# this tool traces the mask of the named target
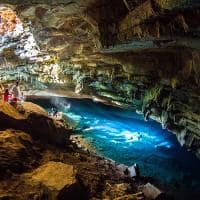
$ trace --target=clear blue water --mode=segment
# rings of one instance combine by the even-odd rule
[[[130,166],[136,163],[140,166],[141,174],[158,180],[164,184],[169,185],[177,191],[193,191],[197,194],[200,194],[200,162],[193,153],[189,152],[184,148],[179,145],[175,136],[167,131],[162,129],[160,124],[153,121],[145,122],[141,116],[132,111],[115,107],[109,106],[86,99],[59,98],[57,97],[50,100],[37,100],[37,103],[49,110],[52,106],[52,105],[57,106],[58,110],[64,112],[66,116],[76,123],[76,131],[80,134],[96,148],[98,154],[106,157],[123,164]]]

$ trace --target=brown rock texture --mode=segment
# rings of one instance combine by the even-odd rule
[[[1,116],[1,129],[10,128],[11,128],[27,132],[33,137],[41,139],[45,142],[54,144],[59,146],[63,146],[67,145],[70,130],[64,125],[58,121],[56,121],[48,116],[46,112],[40,107],[29,102],[24,102],[24,103],[13,105],[6,103],[1,103],[0,118]]]
[[[40,156],[38,154],[32,146],[33,144],[31,137],[25,133],[18,131],[10,129],[7,130],[3,131],[0,132],[0,175],[1,179],[4,178],[8,178],[6,177],[11,176],[12,173],[21,173],[29,169],[37,163],[35,160]]]
[[[77,177],[76,179],[77,173],[77,171],[75,170],[73,165],[65,164],[61,162],[55,162],[51,161],[39,167],[35,170],[32,172],[25,175],[25,181],[29,186],[30,184],[30,188],[35,187],[44,187],[48,193],[48,199],[62,199],[66,198],[77,199],[85,199],[83,188],[78,182]]]

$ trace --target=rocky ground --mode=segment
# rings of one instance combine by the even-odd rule
[[[56,121],[48,116],[44,110],[38,106],[27,102],[21,104],[15,105],[0,103],[0,169],[0,199],[5,200],[57,200],[71,199],[75,200],[92,199],[132,199],[136,200],[143,199],[163,199],[162,194],[150,184],[144,185],[149,181],[145,178],[135,179],[130,178],[124,171],[115,166],[112,162],[99,157],[89,152],[85,152],[78,148],[70,142],[69,137],[73,131],[60,121]]]

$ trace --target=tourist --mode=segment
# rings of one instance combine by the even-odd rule
[[[19,81],[15,81],[17,82],[13,85],[11,87],[9,91],[9,92],[13,94],[13,101],[17,102],[17,101],[21,99],[21,93],[19,85]]]
[[[136,174],[136,178],[139,178],[140,176],[140,171],[139,166],[136,162],[134,165],[135,172]]]
[[[4,87],[0,82],[0,92],[3,92],[4,91]]]
[[[21,92],[20,101],[23,102],[24,102],[26,98],[23,92]]]
[[[55,107],[52,107],[51,109],[50,116],[55,117],[57,117],[58,111]]]
[[[2,84],[0,82],[0,94],[2,95],[0,99],[2,98],[3,99],[4,92],[4,88]]]
[[[9,90],[7,88],[4,93],[3,98],[4,102],[9,102],[12,96],[9,92]]]
[[[54,109],[53,114],[54,117],[57,117],[58,111],[55,107]]]

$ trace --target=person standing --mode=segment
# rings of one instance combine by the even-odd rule
[[[2,83],[0,83],[0,92],[3,92],[4,91],[4,87]]]
[[[4,102],[9,102],[11,97],[11,94],[10,94],[8,89],[6,89],[3,95],[3,98]]]
[[[11,85],[10,92],[11,93],[13,94],[13,100],[16,101],[20,100],[21,96],[21,91],[19,85],[19,81],[15,81],[17,82],[12,86]]]

